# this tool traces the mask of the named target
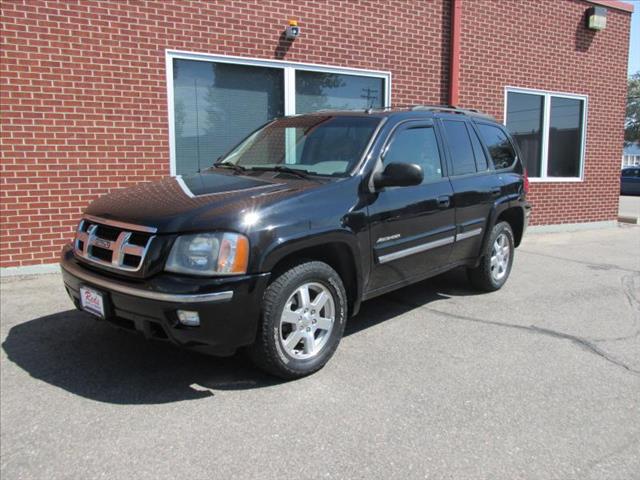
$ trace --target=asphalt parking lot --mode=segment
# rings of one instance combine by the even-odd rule
[[[501,291],[484,295],[470,290],[459,271],[366,302],[360,314],[351,320],[337,354],[323,371],[302,380],[282,384],[256,371],[241,357],[218,359],[187,352],[114,329],[73,310],[57,275],[3,279],[1,287],[1,475],[3,479],[68,478],[351,478],[640,479],[640,226],[626,226],[573,233],[529,234],[517,254],[511,279]]]

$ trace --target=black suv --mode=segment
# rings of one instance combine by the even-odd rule
[[[61,262],[64,283],[76,306],[119,326],[143,332],[149,338],[167,339],[178,345],[226,356],[245,346],[259,367],[283,378],[296,378],[319,370],[336,351],[348,317],[357,314],[361,302],[456,267],[467,267],[471,283],[483,291],[497,290],[508,280],[514,254],[528,223],[527,180],[516,145],[502,124],[476,111],[442,107],[420,106],[401,110],[323,112],[277,119],[258,129],[208,169],[188,177],[179,176],[118,191],[92,202],[79,222],[74,242],[63,249]]]

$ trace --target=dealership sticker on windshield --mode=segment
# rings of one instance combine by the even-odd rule
[[[103,297],[102,293],[87,287],[80,287],[80,297],[81,305],[82,309],[86,311],[91,314],[104,318],[105,317],[104,310],[104,306]]]

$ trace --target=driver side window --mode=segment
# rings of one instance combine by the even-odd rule
[[[388,147],[383,159],[385,165],[394,162],[416,164],[422,167],[424,175],[423,184],[435,181],[441,179],[443,175],[441,161],[436,138],[434,128],[430,126],[422,126],[402,129],[396,132],[389,147]]]

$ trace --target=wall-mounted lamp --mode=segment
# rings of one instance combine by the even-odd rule
[[[285,31],[285,35],[287,40],[293,40],[297,38],[300,34],[300,27],[298,26],[298,22],[295,20],[290,20],[288,26]]]
[[[603,7],[592,7],[587,10],[587,27],[592,30],[599,31],[606,29],[607,9]]]

